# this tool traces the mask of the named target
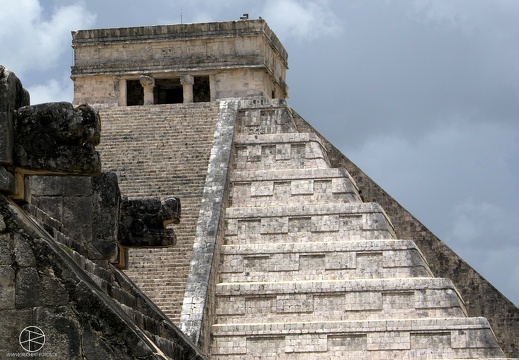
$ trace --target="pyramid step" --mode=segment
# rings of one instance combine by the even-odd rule
[[[220,268],[220,282],[267,282],[297,280],[329,280],[344,279],[379,278],[433,277],[425,260],[413,241],[407,240],[378,240],[374,241],[291,243],[271,244],[225,245],[221,249],[222,264]]]
[[[407,278],[399,279],[305,281],[249,283],[219,283],[216,288],[217,304],[216,316],[217,323],[282,322],[314,321],[325,318],[336,321],[343,320],[374,320],[388,318],[441,318],[466,316],[466,312],[460,296],[449,279],[435,278]]]
[[[243,207],[239,208],[235,207],[228,208],[226,212],[226,223],[225,242],[230,245],[237,244],[300,242],[348,241],[396,238],[393,227],[383,209],[376,203],[336,203],[332,204],[295,206],[252,208]]]
[[[335,359],[350,360],[395,359],[404,360],[408,359],[483,358],[504,357],[489,325],[485,318],[448,318],[446,319],[408,319],[369,321],[305,322],[287,323],[275,323],[259,324],[255,323],[214,325],[212,329],[213,343],[211,351],[211,359],[241,359],[246,358],[277,359],[281,358],[300,359]]]
[[[272,103],[260,108],[250,108],[240,112],[238,120],[239,128],[239,133],[248,134],[267,134],[282,133],[297,132],[289,109],[286,105],[286,103],[280,103],[276,104]]]
[[[325,169],[306,169],[239,172],[231,176],[232,190],[231,194],[232,206],[261,207],[267,203],[271,206],[284,205],[291,202],[295,204],[311,204],[337,202],[362,202],[357,187],[345,169],[329,168]]]
[[[277,169],[330,168],[329,162],[324,145],[321,141],[315,134],[305,133],[287,133],[283,134],[253,135],[237,135],[235,139],[236,155],[236,170],[239,171]]]

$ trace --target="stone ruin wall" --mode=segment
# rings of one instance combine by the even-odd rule
[[[100,138],[100,120],[97,111],[88,105],[73,107],[71,103],[61,102],[30,106],[28,95],[15,75],[0,65],[0,127],[2,136],[0,150],[0,357],[35,357],[67,359],[124,359],[128,358],[202,360],[206,358],[189,340],[135,285],[120,269],[126,266],[125,255],[130,247],[167,247],[175,245],[175,233],[166,224],[179,222],[180,204],[177,198],[169,197],[162,201],[156,199],[128,200],[121,197],[115,173],[101,173],[100,154],[94,149]]]

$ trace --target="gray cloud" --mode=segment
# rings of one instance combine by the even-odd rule
[[[204,0],[180,1],[92,0],[72,3],[68,0],[31,1],[1,1],[3,10],[0,14],[0,61],[22,76],[25,85],[40,99],[68,100],[72,95],[70,86],[63,80],[70,66],[70,30],[77,28],[137,26],[180,22],[180,13],[184,22],[236,20],[245,12],[253,18],[264,17],[289,51],[290,104],[402,204],[514,302],[519,305],[519,242],[514,228],[519,216],[519,52],[516,39],[519,32],[519,3],[515,0],[386,0],[310,1],[294,0],[232,0],[214,1]]]
[[[4,65],[10,68],[15,68],[17,73],[22,77],[26,72],[40,79],[37,72],[56,69],[56,65],[62,65],[62,57],[70,50],[70,31],[78,28],[89,27],[93,25],[95,17],[92,13],[87,12],[83,6],[78,4],[68,5],[45,11],[37,0],[10,2],[1,6],[0,19],[0,42],[7,51],[3,51],[0,58]],[[70,64],[70,56],[68,59]]]

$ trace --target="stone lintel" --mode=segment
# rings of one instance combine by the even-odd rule
[[[419,251],[414,242],[410,240],[365,240],[361,241],[322,242],[322,243],[315,242],[309,243],[284,243],[260,244],[222,245],[222,254],[230,255],[239,254],[244,256],[249,255],[256,255],[263,254],[270,255],[274,254],[303,253],[317,253],[321,254],[326,253],[333,253],[346,251],[350,252],[383,251],[397,251],[414,250]]]
[[[449,279],[441,278],[405,278],[403,279],[366,279],[344,280],[321,280],[291,281],[228,283],[221,283],[217,285],[217,290],[218,296],[231,296],[238,297],[259,295],[306,294],[314,293],[318,294],[329,293],[342,293],[380,291],[385,292],[426,291],[439,290],[450,291],[455,294],[460,304],[463,302],[460,296]]]
[[[125,77],[133,77],[138,78],[142,73],[152,74],[156,77],[159,75],[169,75],[178,76],[188,72],[192,74],[198,72],[206,74],[210,72],[237,69],[263,69],[267,71],[267,67],[260,57],[255,57],[249,61],[245,61],[242,56],[238,58],[233,62],[230,61],[222,63],[209,59],[205,62],[198,62],[195,64],[190,64],[178,63],[178,61],[158,62],[151,62],[145,61],[134,63],[116,63],[107,65],[103,64],[99,65],[77,65],[72,67],[71,75],[72,79],[85,76],[100,76],[109,75]]]
[[[228,38],[236,37],[238,35],[243,37],[248,36],[264,36],[268,41],[273,49],[278,52],[281,59],[286,63],[288,58],[287,52],[277,37],[264,20],[249,20],[247,21],[237,21],[204,23],[149,26],[121,28],[105,29],[81,30],[72,32],[72,45],[74,48],[78,46],[93,46],[101,44],[113,44],[130,42],[149,42],[149,40],[158,41],[169,41],[176,40],[187,41],[197,39]]]

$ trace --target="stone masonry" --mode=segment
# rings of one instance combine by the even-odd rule
[[[98,106],[148,105],[154,103],[190,103],[194,101],[212,101],[222,98],[244,96],[262,96],[283,98],[287,96],[288,88],[285,81],[288,55],[280,42],[264,20],[171,25],[112,29],[80,30],[72,33],[75,62],[71,72],[74,82],[75,104],[87,103]],[[200,97],[200,91],[207,93]],[[132,87],[137,82],[137,88]],[[132,94],[140,98],[135,99]]]
[[[153,249],[132,249],[129,254],[128,275],[134,279],[139,287],[175,322],[179,320],[200,206],[210,150],[218,112],[217,106],[212,103],[201,103],[189,105],[176,104],[135,107],[117,107],[101,110],[100,114],[104,120],[101,144],[98,148],[102,155],[103,171],[113,171],[118,175],[121,191],[131,199],[141,199],[149,197],[162,198],[173,195],[180,197],[182,204],[182,222],[175,226],[177,241],[175,248]]]
[[[135,285],[120,269],[126,266],[127,248],[173,246],[175,241],[174,231],[164,226],[179,221],[180,204],[177,198],[136,200],[122,199],[114,173],[100,173],[100,157],[94,146],[99,143],[100,118],[97,111],[88,105],[74,106],[69,103],[53,103],[30,106],[28,95],[15,75],[0,65],[0,126],[3,130],[0,147],[0,358],[38,357],[48,359],[164,359],[202,360],[206,358],[196,347]]]
[[[78,31],[73,34],[75,103],[90,102],[98,107],[104,123],[100,149],[104,170],[116,172],[122,192],[133,198],[179,196],[182,202],[182,223],[176,227],[177,245],[172,249],[131,249],[127,273],[154,302],[212,359],[471,359],[519,357],[519,310],[420,224],[285,103],[287,89],[284,80],[287,56],[285,50],[263,20],[235,22]]]
[[[278,359],[282,358],[293,359],[399,359],[492,358],[504,356],[485,318],[468,318],[463,300],[450,280],[432,277],[426,261],[412,242],[397,239],[391,222],[378,204],[362,202],[357,186],[345,170],[330,167],[324,145],[315,134],[297,132],[295,124],[288,115],[291,110],[281,102],[240,108],[234,138],[234,160],[231,166],[228,205],[225,212],[225,234],[219,248],[220,268],[214,288],[214,301],[207,301],[207,307],[214,303],[210,353],[212,359]],[[185,302],[182,319],[195,309]],[[193,331],[181,323],[182,330]]]

